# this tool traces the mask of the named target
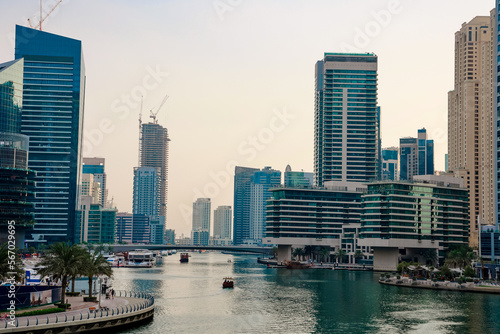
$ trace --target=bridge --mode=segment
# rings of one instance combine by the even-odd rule
[[[211,246],[189,245],[157,245],[147,244],[149,245],[141,244],[116,244],[110,245],[114,250],[116,252],[128,252],[137,249],[160,250],[214,250],[221,251],[240,252],[244,253],[267,254],[271,254],[272,248],[268,247],[246,246]]]

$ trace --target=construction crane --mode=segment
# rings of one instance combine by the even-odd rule
[[[170,96],[166,95],[165,96],[155,113],[153,110],[150,110],[150,118],[152,118],[154,124],[158,124],[158,119],[157,121],[156,117],[158,113],[161,109],[163,105],[164,105],[166,101],[169,97]]]
[[[63,0],[59,0],[48,12],[45,17],[42,18],[42,0],[40,0],[40,12],[39,23],[35,26],[34,27],[30,19],[28,17],[28,21],[30,28],[42,30],[42,24],[55,9]]]

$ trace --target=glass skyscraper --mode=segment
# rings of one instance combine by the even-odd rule
[[[323,186],[325,181],[340,181],[363,182],[371,181],[380,178],[380,138],[379,129],[380,111],[377,107],[377,56],[373,54],[325,53],[324,58],[316,63],[315,125],[314,170],[316,186]]]
[[[233,244],[236,245],[242,244],[244,240],[250,239],[250,187],[252,175],[260,169],[236,166],[235,168],[234,187],[233,235]]]
[[[424,128],[418,130],[418,138],[409,137],[400,139],[400,180],[412,180],[414,175],[434,175],[434,142],[427,137],[426,129]]]
[[[85,71],[81,41],[21,26],[16,26],[15,49],[15,59],[24,59],[24,80],[23,107],[21,125],[21,133],[30,137],[28,166],[37,172],[36,181],[36,194],[33,199],[35,206],[35,224],[27,241],[48,243],[72,240],[74,236],[75,220],[78,193],[77,186],[80,174],[82,135],[85,89]]]

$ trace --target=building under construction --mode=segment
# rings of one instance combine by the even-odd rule
[[[168,143],[169,141],[167,129],[155,122],[151,123],[141,124],[142,128],[141,133],[139,149],[140,149],[139,156],[140,160],[139,163],[140,167],[154,167],[158,169],[161,177],[160,186],[160,201],[159,216],[166,216],[167,193],[168,187]]]

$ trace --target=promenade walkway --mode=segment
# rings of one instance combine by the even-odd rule
[[[154,310],[154,300],[151,296],[144,294],[136,294],[122,291],[118,291],[113,299],[101,299],[100,308],[98,302],[84,302],[82,296],[76,297],[67,297],[69,305],[71,303],[71,309],[64,312],[42,315],[21,317],[22,313],[45,308],[53,308],[53,305],[49,305],[17,311],[15,321],[12,322],[9,318],[1,320],[0,325],[0,333],[20,333],[38,331],[44,328],[51,328],[52,333],[57,333],[56,326],[62,332],[71,327],[77,327],[78,331],[95,330],[104,328],[99,323],[105,322],[107,327],[112,327],[143,320],[146,317],[152,317]]]
[[[431,280],[421,280],[411,279],[404,277],[399,279],[395,277],[388,278],[382,278],[378,282],[385,285],[389,285],[413,288],[419,288],[437,290],[457,291],[466,292],[486,293],[495,294],[500,294],[500,285],[495,283],[481,282],[469,282],[461,284],[457,282],[445,281],[439,281],[435,282]]]

